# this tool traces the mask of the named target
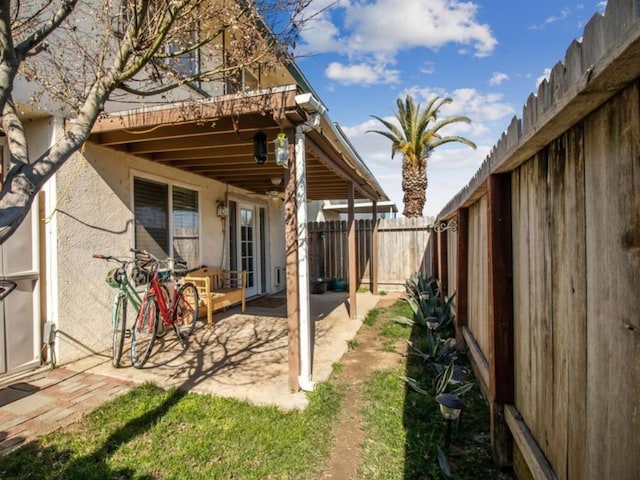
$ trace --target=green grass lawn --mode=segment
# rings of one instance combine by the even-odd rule
[[[47,436],[38,442],[32,442],[0,460],[0,479],[116,479],[312,479],[317,478],[330,452],[332,422],[339,410],[341,397],[330,384],[322,384],[311,394],[310,407],[304,412],[283,412],[275,408],[256,407],[236,400],[196,394],[185,394],[176,390],[165,391],[150,384],[135,389],[98,409],[70,429]]]
[[[330,453],[332,444],[331,428],[340,411],[342,399],[340,384],[333,379],[318,386],[310,396],[310,407],[305,411],[284,412],[272,407],[259,407],[231,399],[162,389],[150,384],[144,385],[102,406],[73,426],[25,445],[0,459],[0,479],[128,480],[135,479],[320,479]],[[406,368],[391,370],[377,370],[366,383],[364,393],[365,407],[363,412],[366,437],[359,479],[407,480],[443,478],[436,459],[437,448],[443,444],[444,426],[435,401],[431,396],[421,395],[407,387],[401,376],[409,376],[428,386],[433,383],[433,371],[409,355]],[[487,406],[475,388],[464,396],[467,406],[460,431],[454,434],[450,457],[454,479],[500,479],[489,458]],[[380,350],[388,350],[413,334],[410,328],[389,320],[396,315],[411,313],[402,301],[390,307],[378,309],[369,316],[364,328],[378,327],[380,332]],[[335,363],[334,374],[338,375],[344,366]],[[361,348],[355,341],[352,348]]]

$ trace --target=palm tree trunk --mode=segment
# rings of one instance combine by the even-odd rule
[[[426,162],[417,163],[409,161],[405,158],[403,159],[402,180],[402,184],[404,209],[403,214],[406,217],[421,217],[423,214],[423,210],[426,199],[427,178],[426,173]]]

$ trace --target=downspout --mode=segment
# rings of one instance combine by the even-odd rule
[[[309,296],[310,292],[308,250],[306,168],[306,132],[319,126],[321,117],[327,110],[310,94],[296,95],[296,103],[304,109],[309,116],[309,120],[303,124],[297,126],[295,136],[296,190],[297,225],[298,245],[299,277],[299,323],[300,345],[300,364],[299,387],[305,391],[312,391],[315,385],[312,379],[313,356],[312,352],[314,339],[311,321]]]
[[[299,274],[298,280],[299,302],[300,364],[299,387],[305,391],[313,391],[314,385],[312,378],[312,338],[310,311],[309,288],[308,236],[307,227],[306,182],[305,125],[296,126],[295,141],[296,183],[296,197],[297,223]]]

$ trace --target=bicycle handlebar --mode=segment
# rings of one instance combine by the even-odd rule
[[[167,264],[168,266],[171,265],[170,270],[176,275],[176,270],[185,271],[187,270],[187,263],[176,259],[171,257],[167,257],[166,259],[162,260],[146,250],[142,250],[131,248],[130,251],[135,254],[137,259],[145,261],[148,263],[154,262]],[[146,259],[140,258],[141,257],[146,257]]]
[[[121,258],[109,255],[99,254],[100,253],[96,253],[92,254],[93,258],[116,262],[116,263],[120,263],[123,267],[130,263],[132,263],[136,260],[129,258]]]

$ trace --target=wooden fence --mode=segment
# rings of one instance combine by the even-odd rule
[[[414,273],[419,272],[430,275],[432,271],[432,258],[431,229],[427,218],[379,219],[377,225],[378,247],[378,285],[380,289],[392,291],[404,289],[405,280]],[[347,221],[330,221],[308,223],[310,278],[336,278],[345,280],[349,278],[349,270],[347,236],[348,228]],[[372,220],[356,220],[356,226],[357,260],[356,258],[358,284],[367,285],[371,280],[372,237],[375,225]]]
[[[567,52],[565,62],[526,104],[522,121],[516,120],[467,187],[460,192],[438,216],[439,223],[456,220],[457,232],[443,230],[438,239],[439,272],[446,271],[446,290],[462,293],[457,299],[457,326],[460,337],[466,340],[478,378],[490,403],[494,456],[501,465],[512,464],[520,478],[597,479],[640,479],[640,250],[640,61],[640,6],[635,2],[609,1],[605,17],[597,15],[586,27],[582,43],[575,42]]]

